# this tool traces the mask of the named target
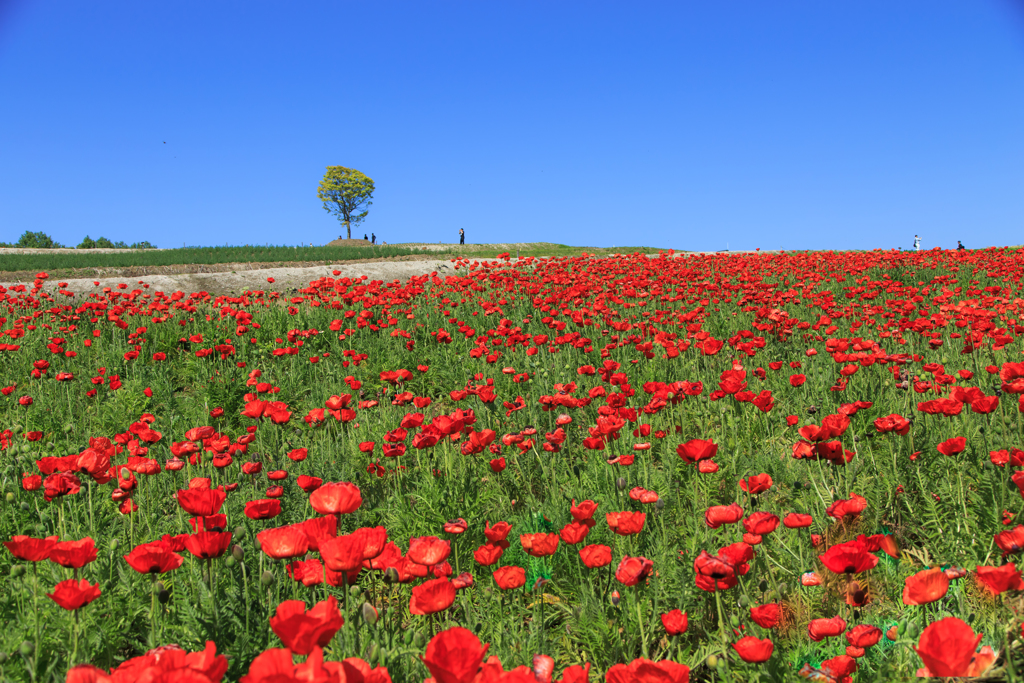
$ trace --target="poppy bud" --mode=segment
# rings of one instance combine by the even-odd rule
[[[397,569],[394,567],[388,567],[388,569],[384,572],[383,579],[384,582],[389,585],[399,582],[399,575]]]
[[[27,657],[31,656],[35,652],[35,648],[34,644],[30,641],[23,641],[19,647],[19,652],[23,657]]]
[[[376,623],[379,615],[378,611],[370,602],[364,602],[361,608],[361,615],[363,619],[367,624],[372,625]]]
[[[225,567],[232,568],[238,563],[232,555],[228,555],[225,559]]]
[[[381,656],[381,649],[376,642],[372,642],[368,650],[366,659],[367,663],[372,664],[376,663]]]
[[[761,580],[758,587],[761,592],[765,592],[768,588],[768,584],[766,580]]]
[[[233,531],[233,538],[243,538],[246,534],[246,529],[241,526],[237,526]]]
[[[665,501],[663,498],[659,498],[655,503],[655,508],[660,511],[660,510],[664,509],[665,505]]]
[[[739,606],[745,608],[749,605],[749,600],[746,595],[741,595],[738,601]]]
[[[413,646],[417,649],[423,649],[426,641],[425,637],[423,633],[418,631],[413,634]]]
[[[738,616],[734,614],[730,617],[730,622],[733,628],[738,628],[740,624],[740,621]]]
[[[112,551],[116,551],[116,548],[117,550],[119,544],[118,539],[112,539],[109,544]]]
[[[614,606],[618,606],[621,598],[619,593],[617,590],[612,592],[611,597],[611,601]]]
[[[232,545],[230,549],[232,557],[239,562],[243,561],[244,557],[244,550],[241,546],[237,545]]]
[[[15,500],[15,496],[13,492],[8,492],[6,495],[6,499],[7,503],[11,503]]]
[[[12,566],[10,572],[10,576],[15,579],[20,577],[24,575],[25,571],[25,566],[18,564]]]
[[[625,478],[619,477],[616,481],[616,485],[619,490],[623,490],[627,487],[627,483]]]
[[[162,582],[157,582],[157,598],[161,604],[166,604],[170,601],[171,595],[170,591],[166,589]]]
[[[272,585],[275,580],[275,575],[270,571],[268,570],[263,572],[261,576],[260,581],[263,586],[268,587]]]
[[[709,655],[706,661],[708,667],[712,669],[716,669],[719,663],[719,658],[715,655]]]

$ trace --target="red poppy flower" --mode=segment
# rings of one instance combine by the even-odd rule
[[[591,500],[585,500],[577,505],[573,498],[570,509],[570,513],[575,521],[580,521],[591,518],[596,511],[598,504]]]
[[[958,677],[967,676],[971,662],[982,636],[974,633],[970,626],[956,617],[948,617],[927,625],[921,635],[916,650],[931,676]]]
[[[858,648],[862,650],[873,646],[877,644],[883,635],[881,630],[877,627],[867,624],[860,624],[855,626],[845,633],[846,638],[851,647]]]
[[[337,572],[349,572],[363,565],[363,540],[354,534],[333,537],[319,542],[319,551],[327,569]]]
[[[655,662],[643,658],[635,660],[629,664],[615,664],[608,671],[606,675],[606,683],[687,683],[689,679],[689,667],[685,665],[666,660]],[[709,342],[706,342],[704,347],[706,354]],[[715,354],[722,343],[718,342],[718,348],[713,349]]]
[[[688,617],[687,613],[683,612],[679,609],[676,609],[660,615],[661,621],[668,635],[680,635],[686,632],[688,627]]]
[[[733,524],[739,521],[743,516],[743,510],[736,502],[729,505],[722,505],[712,506],[707,509],[705,513],[705,522],[708,527],[715,530],[724,524]]]
[[[922,605],[937,601],[946,595],[949,585],[949,579],[940,567],[931,569],[923,570],[906,578],[902,598],[904,605]]]
[[[309,538],[302,528],[294,525],[267,529],[257,534],[257,539],[263,552],[273,559],[289,559],[305,555],[309,547]]]
[[[780,520],[777,515],[764,511],[759,511],[753,513],[743,521],[744,528],[748,534],[759,535],[764,535],[772,532],[777,528]]]
[[[321,514],[349,514],[359,508],[362,502],[360,490],[355,484],[349,482],[335,483],[325,483],[310,494],[309,501],[314,510]]]
[[[509,590],[521,587],[526,584],[526,572],[524,568],[516,566],[505,566],[494,571],[492,575],[498,588],[502,590]]]
[[[1008,590],[1019,590],[1024,589],[1024,583],[1021,578],[1021,573],[1012,562],[999,567],[977,566],[975,572],[977,580],[993,594],[997,595]]]
[[[797,513],[789,513],[783,520],[783,524],[788,528],[804,528],[809,527],[813,521],[812,515]]]
[[[311,493],[322,486],[322,479],[318,477],[306,475],[301,475],[297,477],[296,482],[299,488],[300,488],[307,493]]]
[[[450,553],[450,541],[440,539],[434,536],[410,538],[407,556],[412,562],[427,566],[433,566],[446,560]]]
[[[201,559],[217,558],[224,554],[230,545],[232,538],[232,532],[202,531],[188,537],[185,542],[185,548],[194,556]]]
[[[542,557],[551,555],[556,552],[559,541],[559,535],[552,533],[536,533],[532,534],[524,534],[520,536],[521,545],[528,554],[535,557]]]
[[[145,574],[149,573],[153,574],[164,573],[182,566],[184,558],[173,551],[162,541],[157,541],[136,546],[129,554],[123,556],[125,560],[135,571]]]
[[[646,518],[646,513],[640,512],[635,512],[626,511],[622,512],[611,512],[606,514],[606,519],[609,526],[613,532],[619,535],[626,536],[637,534],[643,529]]]
[[[823,554],[819,556],[819,560],[832,572],[850,574],[859,573],[875,567],[878,562],[878,558],[869,552],[866,544],[858,539],[832,546]]]
[[[421,660],[438,683],[471,683],[476,677],[489,645],[482,645],[476,635],[467,629],[459,627],[454,627],[441,632],[431,639]]]
[[[316,517],[306,520],[298,525],[308,538],[308,550],[314,551],[319,550],[320,544],[328,540],[337,536],[337,528],[338,522],[336,517],[332,515],[326,515],[324,516]]]
[[[750,614],[753,621],[763,628],[770,629],[777,627],[780,621],[782,611],[780,605],[776,603],[768,603],[760,606],[750,608]]]
[[[606,566],[611,563],[612,559],[611,548],[604,545],[595,544],[586,546],[579,551],[580,557],[585,566],[592,569]]]
[[[296,561],[288,564],[286,567],[288,573],[293,579],[302,583],[306,587],[321,585],[324,581],[325,574],[323,565],[319,559],[315,558],[311,558],[304,561]]]
[[[773,480],[769,474],[763,473],[757,475],[753,475],[740,480],[739,487],[744,491],[754,495],[762,493],[770,489],[773,484]]]
[[[635,585],[642,579],[647,577],[653,570],[653,562],[644,557],[634,557],[624,556],[615,572],[615,578],[621,583],[626,586],[631,586]]]
[[[282,509],[280,500],[276,499],[257,499],[246,503],[244,510],[245,517],[255,520],[260,520],[273,518],[280,514]]]
[[[574,545],[580,543],[586,538],[590,530],[595,524],[593,519],[588,519],[581,522],[574,521],[564,526],[559,533],[559,537],[565,544]]]
[[[492,526],[488,520],[485,524],[485,528],[484,533],[488,540],[492,542],[503,541],[506,539],[509,532],[512,527],[508,522],[500,521]]]
[[[431,614],[445,610],[454,602],[456,595],[456,587],[446,578],[437,578],[423,583],[413,588],[409,606],[410,613],[424,615]]]
[[[705,440],[693,439],[677,447],[677,454],[687,463],[696,463],[700,461],[713,458],[717,453],[718,446],[712,440]]]
[[[444,532],[458,535],[463,533],[468,529],[468,525],[465,519],[460,518],[447,521],[443,528]]]
[[[942,455],[951,456],[963,452],[966,448],[966,437],[955,437],[938,444],[937,449]]]
[[[876,429],[879,433],[894,432],[899,435],[903,436],[910,432],[911,422],[898,414],[892,414],[888,416],[877,418],[874,422]]]
[[[223,490],[208,488],[191,488],[177,491],[177,500],[180,507],[193,516],[210,516],[218,513],[226,498],[226,494]]]
[[[54,591],[46,595],[63,609],[71,611],[76,610],[98,598],[101,593],[98,585],[91,585],[85,580],[69,579],[56,584]]]
[[[55,543],[52,548],[49,555],[49,560],[65,568],[78,569],[97,559],[97,551],[93,539],[88,537],[78,541],[67,541]]]
[[[995,534],[994,539],[997,546],[1003,550],[1003,556],[1020,552],[1024,549],[1024,525],[1018,525],[1016,528]]]
[[[808,634],[812,641],[819,642],[825,638],[835,637],[843,633],[846,629],[847,622],[840,617],[837,616],[832,618],[823,618],[811,620],[808,626]]]
[[[742,660],[749,663],[762,663],[768,661],[773,653],[774,645],[770,639],[766,639],[760,640],[751,636],[745,636],[735,643],[731,645]]]
[[[287,600],[278,605],[274,616],[270,618],[270,627],[287,648],[298,654],[307,655],[316,647],[325,647],[344,624],[344,620],[337,606],[337,602],[335,596],[329,596],[327,600],[318,603],[307,612],[304,602],[299,600]]]
[[[500,559],[505,549],[509,547],[508,541],[498,541],[485,543],[474,551],[474,558],[477,563],[486,566],[492,565]]]

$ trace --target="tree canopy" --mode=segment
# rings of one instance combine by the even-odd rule
[[[318,197],[323,203],[323,208],[337,217],[346,228],[347,236],[351,240],[351,226],[362,222],[368,214],[368,208],[372,203],[372,195],[375,188],[373,180],[358,170],[339,166],[328,166],[325,174],[318,187]]]

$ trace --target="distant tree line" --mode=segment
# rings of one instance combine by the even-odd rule
[[[0,242],[0,247],[28,248],[43,249],[68,248],[42,232],[25,231],[15,244]],[[128,244],[123,241],[112,241],[104,237],[93,239],[87,235],[76,248],[83,249],[105,248],[110,249],[153,249],[158,248],[148,241],[144,241]]]

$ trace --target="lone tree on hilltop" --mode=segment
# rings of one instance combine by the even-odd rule
[[[367,209],[372,203],[372,195],[375,188],[373,180],[357,170],[339,166],[328,166],[325,174],[318,187],[318,197],[323,203],[324,209],[338,217],[346,229],[348,239],[351,239],[351,225],[361,223],[369,213]]]

